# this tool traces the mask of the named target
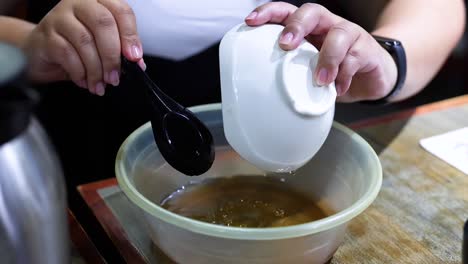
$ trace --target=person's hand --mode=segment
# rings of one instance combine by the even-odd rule
[[[396,83],[397,73],[396,65],[390,54],[379,45],[368,32],[359,26],[332,13],[322,6],[315,4],[305,4],[298,8],[291,4],[279,2],[265,4],[256,8],[253,12],[246,17],[245,22],[252,27],[268,23],[277,23],[285,26],[279,41],[280,47],[286,50],[296,49],[305,38],[320,50],[318,64],[314,74],[316,82],[321,86],[335,81],[339,102],[352,102],[364,100],[373,100],[381,98],[388,94]]]
[[[120,59],[122,53],[127,59],[139,63],[141,68],[145,67],[142,57],[143,53],[142,46],[137,33],[136,20],[132,10],[124,0],[62,0],[48,13],[32,31],[24,44],[24,48],[29,58],[29,75],[33,81],[47,81],[72,80],[76,85],[89,90],[92,94],[104,95],[106,84],[118,86],[120,77]]]

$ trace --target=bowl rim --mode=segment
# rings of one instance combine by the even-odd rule
[[[356,216],[363,212],[376,198],[380,190],[382,183],[382,169],[379,158],[371,146],[360,136],[350,129],[336,122],[333,122],[333,127],[347,134],[359,144],[368,149],[370,153],[371,161],[374,165],[376,171],[364,194],[354,203],[345,209],[329,216],[315,221],[297,225],[282,227],[260,228],[253,228],[231,227],[213,224],[191,219],[171,212],[163,208],[152,202],[141,194],[133,185],[124,171],[123,161],[130,143],[145,131],[152,126],[149,121],[130,134],[120,147],[116,157],[115,168],[118,183],[121,189],[128,198],[137,206],[147,213],[167,223],[189,231],[210,236],[231,239],[254,240],[268,240],[294,238],[308,235],[325,231],[346,223]],[[221,103],[214,103],[190,107],[189,109],[194,112],[202,112],[216,110],[221,111]]]

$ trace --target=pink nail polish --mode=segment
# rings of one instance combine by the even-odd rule
[[[342,94],[342,88],[340,84],[339,83],[335,85],[336,90],[337,94],[337,96],[341,96]]]
[[[82,88],[87,89],[87,85],[86,80],[81,80],[77,82],[77,85]]]
[[[147,66],[146,65],[143,59],[139,60],[141,61],[137,61],[139,62],[137,63],[143,71],[146,71]]]
[[[133,45],[131,49],[132,57],[133,55],[134,59],[138,59],[141,58],[142,54],[141,50],[140,49],[137,45]]]
[[[255,10],[254,12],[252,12],[244,19],[248,20],[252,20],[256,18],[258,14]]]
[[[103,83],[101,82],[99,82],[96,86],[95,91],[97,95],[102,96],[103,96],[105,92],[105,88]]]
[[[288,45],[286,44],[288,44],[292,41],[294,37],[293,33],[289,32],[281,36],[280,41],[279,40],[280,44]]]
[[[119,84],[120,79],[119,72],[116,70],[114,70],[110,72],[109,76],[109,80],[110,84],[112,84],[114,86],[118,86]]]
[[[328,72],[325,68],[321,68],[318,73],[317,78],[318,76],[317,80],[317,84],[319,85],[323,85],[327,84],[328,78]]]
[[[95,88],[97,87],[92,85],[90,86],[88,86],[88,91],[92,94],[96,94]]]

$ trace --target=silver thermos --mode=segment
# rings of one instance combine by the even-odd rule
[[[25,68],[26,61],[21,51],[8,45],[0,43],[0,263],[51,264],[60,264],[69,263],[69,245],[70,241],[68,235],[66,196],[63,176],[59,161],[53,148],[39,122],[33,116],[33,107],[37,97],[33,92],[24,85],[23,73]]]

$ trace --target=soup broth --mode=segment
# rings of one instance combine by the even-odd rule
[[[232,176],[209,179],[193,184],[181,187],[166,198],[161,203],[162,207],[177,214],[204,222],[226,226],[259,228],[288,226],[300,224],[320,219],[327,216],[323,210],[317,206],[312,199],[290,187],[286,182],[276,177],[262,176]]]

